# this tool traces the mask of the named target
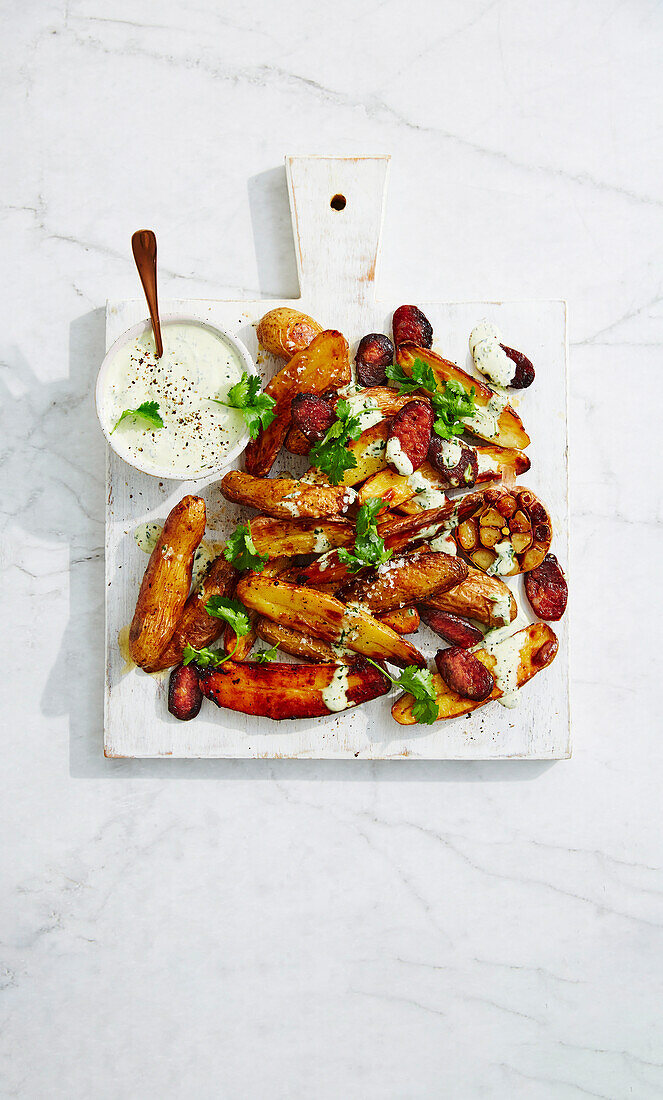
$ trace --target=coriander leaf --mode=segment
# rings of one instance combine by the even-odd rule
[[[260,554],[256,549],[251,536],[250,525],[244,525],[240,524],[229,538],[224,551],[224,557],[239,571],[250,569],[256,572],[261,572],[269,558],[269,554]]]
[[[257,663],[264,663],[273,661],[277,655],[278,645],[276,644],[269,649],[258,651],[254,656],[254,658]]]
[[[430,365],[420,358],[413,361],[411,378],[399,364],[392,364],[386,368],[387,377],[399,385],[399,392],[412,392],[419,389],[427,390],[436,416],[433,427],[436,434],[446,439],[450,439],[463,433],[465,426],[462,419],[472,416],[476,409],[475,397],[476,389],[473,385],[468,395],[460,383],[453,379],[448,380],[440,386]]]
[[[348,449],[347,442],[357,440],[363,431],[362,418],[366,413],[375,411],[378,407],[371,405],[362,409],[357,413],[353,413],[351,404],[346,399],[340,399],[336,405],[336,419],[326,433],[323,439],[312,447],[309,453],[309,458],[313,465],[327,476],[332,485],[338,485],[343,479],[343,475],[347,470],[356,468],[357,462],[355,455]]]
[[[340,562],[352,572],[357,572],[366,566],[377,566],[387,561],[392,557],[393,551],[385,549],[384,541],[377,533],[377,516],[384,505],[384,500],[378,496],[360,507],[357,514],[354,550],[350,551],[345,548],[339,548],[338,555]]]
[[[439,709],[436,699],[436,695],[431,672],[413,665],[407,666],[402,672],[399,678],[395,679],[371,658],[366,659],[374,665],[396,686],[413,695],[415,701],[412,710],[413,716],[418,723],[433,724],[439,718]]]
[[[187,665],[193,662],[201,668],[215,668],[225,663],[231,656],[231,654],[221,655],[219,651],[215,651],[207,647],[198,650],[187,643],[184,648],[182,663]]]
[[[256,376],[244,371],[240,380],[229,389],[226,402],[216,398],[211,399],[225,407],[240,409],[246,421],[251,439],[256,439],[261,428],[267,428],[275,418],[273,410],[275,403],[273,398],[261,390],[260,379]]]
[[[205,605],[205,609],[209,616],[222,619],[230,625],[238,638],[244,636],[249,633],[250,627],[249,619],[244,606],[238,601],[216,595],[211,597]]]
[[[159,404],[155,401],[144,402],[135,409],[125,409],[120,416],[110,434],[114,432],[124,419],[130,417],[144,423],[144,430],[157,430],[163,427],[163,421],[159,413]]]

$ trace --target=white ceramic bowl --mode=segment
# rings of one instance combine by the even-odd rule
[[[156,477],[180,481],[198,480],[203,477],[213,476],[231,464],[245,449],[249,440],[248,429],[240,436],[234,446],[230,448],[223,462],[216,470],[205,469],[189,472],[184,476],[177,475],[171,467],[157,468],[150,464],[149,468],[140,465],[138,461],[131,461],[123,454],[119,452],[109,430],[102,417],[103,398],[110,364],[119,350],[126,344],[132,342],[151,329],[151,323],[149,318],[138,323],[127,330],[117,339],[107,352],[99,369],[95,392],[96,410],[100,425],[108,443],[118,456],[129,465],[142,472]],[[191,316],[171,314],[163,316],[160,320],[162,330],[172,324],[194,324],[208,330],[228,344],[238,356],[242,369],[253,375],[258,375],[257,369],[251,356],[244,344],[236,337],[215,325]]]

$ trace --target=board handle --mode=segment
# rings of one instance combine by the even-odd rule
[[[354,157],[308,156],[289,156],[285,159],[301,297],[308,302],[336,300],[373,301],[375,294],[375,278],[380,249],[386,182],[390,159],[389,155]]]

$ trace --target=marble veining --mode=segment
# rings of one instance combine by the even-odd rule
[[[3,185],[0,208],[5,264],[0,374],[0,572],[4,608],[2,882],[0,917],[0,1094],[23,1098],[253,1098],[495,1098],[652,1100],[663,1092],[663,879],[660,837],[661,746],[655,625],[660,618],[660,349],[663,344],[660,115],[662,11],[654,0],[609,5],[563,0],[557,6],[490,0],[358,4],[340,0],[332,10],[294,0],[250,6],[167,0],[38,0],[3,12]],[[103,350],[105,301],[139,294],[128,241],[137,226],[153,226],[159,238],[162,293],[167,297],[291,297],[298,291],[282,160],[286,152],[390,152],[393,159],[378,286],[456,300],[560,298],[569,299],[572,535],[571,599],[574,758],[561,764],[265,761],[104,761],[102,745],[104,443],[94,419],[93,385]]]

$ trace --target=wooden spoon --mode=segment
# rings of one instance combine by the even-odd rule
[[[160,358],[163,353],[163,347],[158,309],[156,264],[157,252],[157,244],[154,232],[150,230],[140,230],[133,233],[131,240],[133,254],[146,299],[151,320],[156,346],[156,357]]]

